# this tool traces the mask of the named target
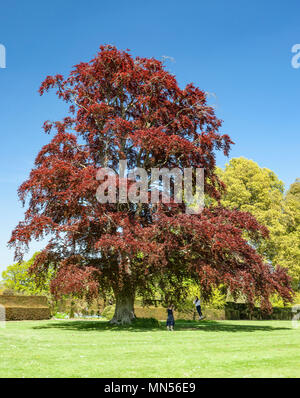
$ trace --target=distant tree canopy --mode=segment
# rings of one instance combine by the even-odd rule
[[[270,238],[267,240],[261,240],[256,243],[258,251],[269,261],[273,264],[278,264],[288,269],[289,273],[295,282],[299,284],[300,278],[300,178],[295,181],[285,195],[283,182],[279,180],[274,172],[266,168],[262,168],[254,161],[242,157],[231,159],[224,170],[218,168],[218,174],[227,187],[226,193],[221,201],[223,206],[242,211],[249,211],[259,222],[267,227],[270,233]]]
[[[299,202],[300,204],[300,178],[297,178],[295,182],[292,184],[291,185],[287,193],[287,198],[293,198]]]
[[[285,227],[286,227],[285,233],[278,240],[278,251],[275,260],[277,262],[283,266],[288,268],[290,274],[299,286],[300,280],[300,179],[297,179],[290,187],[285,198],[285,209],[287,214]]]
[[[25,261],[8,266],[6,270],[2,272],[2,287],[13,291],[16,293],[20,293],[28,295],[49,294],[50,292],[50,281],[52,272],[50,268],[47,275],[43,274],[43,279],[37,280],[35,275],[30,273],[30,269],[34,262],[35,258],[38,253],[35,253],[29,261]]]

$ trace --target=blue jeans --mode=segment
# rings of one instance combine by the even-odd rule
[[[199,315],[200,318],[202,316],[201,305],[197,305],[196,308]]]

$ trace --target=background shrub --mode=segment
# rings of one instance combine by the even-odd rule
[[[54,318],[59,319],[69,319],[69,315],[66,313],[58,312],[54,314]]]
[[[115,305],[108,305],[110,306],[105,307],[101,314],[104,317],[108,320],[111,320],[113,317],[115,310]]]
[[[12,289],[5,289],[2,291],[2,295],[7,296],[15,296],[16,294],[14,290]]]

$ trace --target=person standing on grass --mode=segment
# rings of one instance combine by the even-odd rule
[[[199,315],[199,320],[205,319],[204,318],[204,317],[202,313],[200,299],[199,300],[198,296],[196,296],[194,301],[192,302],[195,304],[197,311]]]
[[[167,316],[167,321],[166,326],[167,324],[167,330],[172,331],[173,331],[174,326],[175,324],[173,312],[174,308],[175,307],[171,304],[170,304],[167,310],[168,318]]]

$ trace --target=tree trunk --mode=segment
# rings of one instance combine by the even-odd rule
[[[127,286],[121,290],[115,291],[116,304],[115,311],[114,315],[110,322],[110,323],[115,324],[130,324],[135,317],[134,312],[134,305],[135,293]]]

